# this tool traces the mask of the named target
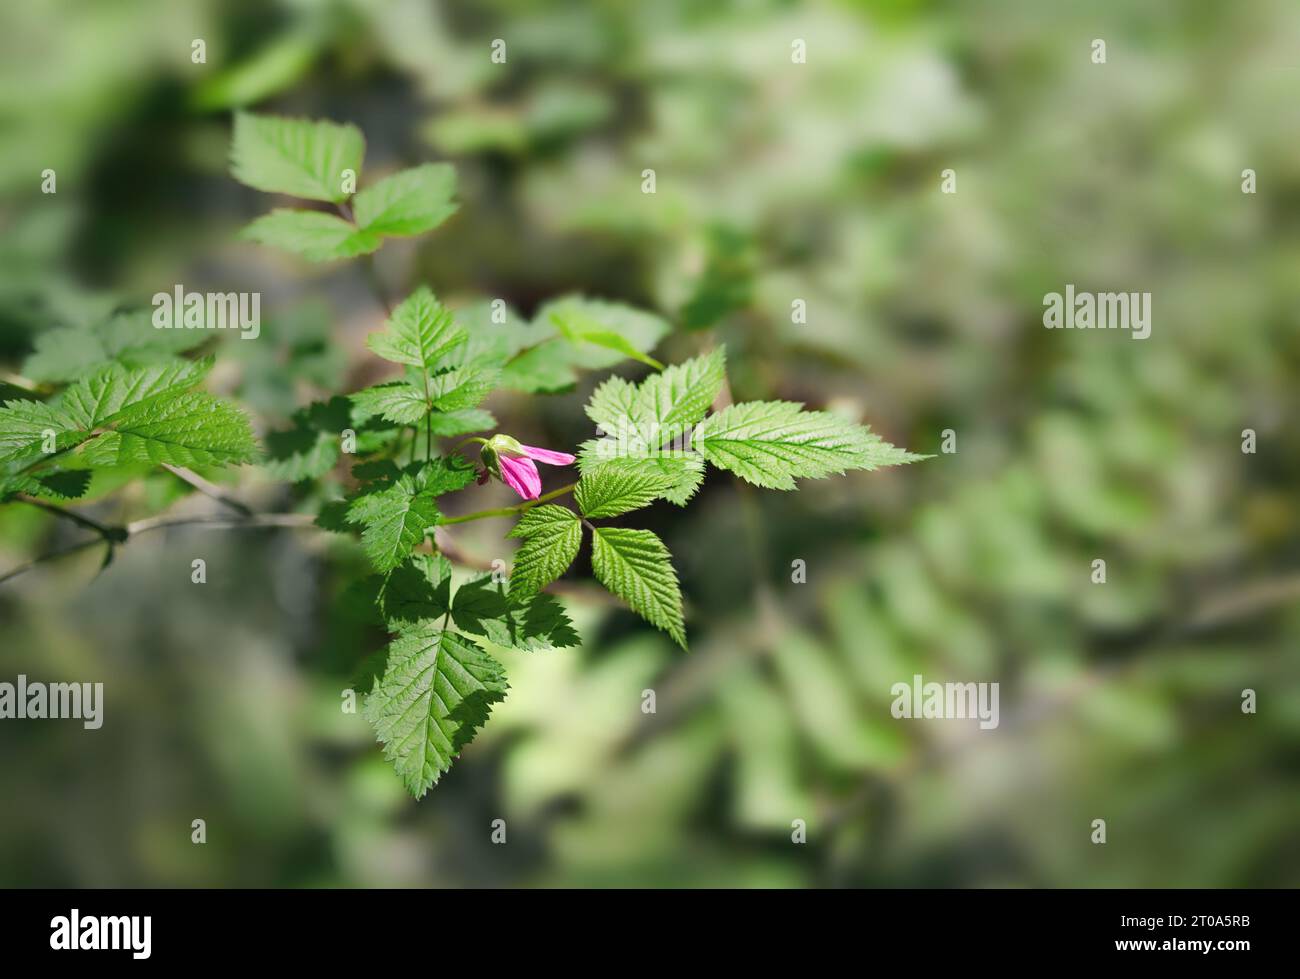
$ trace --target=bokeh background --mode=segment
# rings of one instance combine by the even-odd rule
[[[453,305],[498,295],[523,312],[573,289],[655,309],[678,327],[657,351],[667,361],[725,341],[737,399],[788,398],[851,413],[912,451],[938,453],[944,429],[955,431],[958,451],[904,469],[805,483],[798,493],[752,492],[715,472],[687,511],[660,504],[646,518],[675,554],[688,604],[689,655],[577,582],[564,593],[587,644],[545,654],[503,654],[513,689],[474,744],[423,802],[408,800],[361,717],[339,712],[339,691],[383,637],[343,614],[338,592],[365,564],[347,539],[309,531],[177,531],[134,541],[99,575],[97,551],[51,563],[0,587],[0,677],[107,682],[104,728],[54,721],[0,724],[0,885],[1294,886],[1300,882],[1300,452],[1300,98],[1300,7],[1288,0],[882,2],[429,0],[42,0],[0,13],[0,365],[18,371],[42,330],[88,323],[173,286],[263,292],[262,339],[220,344],[213,386],[250,404],[263,432],[317,395],[362,387],[376,369],[360,345],[381,319],[357,266],[309,266],[233,238],[270,201],[226,176],[231,108],[355,121],[366,133],[368,173],[441,158],[459,167],[462,210],[435,234],[381,251],[378,272],[395,295],[425,281]],[[912,676],[1001,683],[1001,726],[893,720],[888,687]],[[1041,297],[1065,287],[1153,293],[1153,336],[1043,330]],[[592,435],[580,409],[597,376],[566,395],[495,400],[504,427],[541,445],[566,446]],[[110,521],[203,504],[166,473],[97,496],[85,510]],[[33,507],[0,507],[0,570],[80,536]],[[230,490],[271,509],[309,503],[249,469]],[[483,559],[509,555],[501,521],[459,527],[458,544]],[[192,558],[208,560],[208,585],[189,583]],[[190,844],[192,819],[207,820],[208,844]],[[57,195],[39,193],[43,169],[57,170]],[[943,169],[957,171],[957,194],[938,193]],[[1258,714],[1241,713],[1242,689],[1258,691]],[[657,195],[640,193],[644,167],[657,170]],[[507,40],[507,64],[490,63],[492,39]],[[807,64],[791,64],[791,40],[807,41]],[[807,301],[807,324],[791,323],[791,299]],[[1257,170],[1258,194],[1240,192],[1244,168]],[[808,843],[791,843],[791,820],[807,821]],[[489,842],[496,818],[507,820],[508,844]],[[1107,41],[1107,64],[1091,63],[1092,39]],[[193,39],[206,40],[207,64],[190,62]],[[1107,584],[1089,578],[1096,557],[1108,561]],[[1107,844],[1089,841],[1096,818],[1107,820]],[[657,691],[657,714],[640,712],[645,688]],[[790,581],[793,560],[807,561],[807,584]],[[1245,428],[1257,431],[1258,452],[1240,451]]]

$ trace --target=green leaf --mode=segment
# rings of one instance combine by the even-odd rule
[[[491,393],[500,376],[498,371],[479,368],[457,368],[437,375],[429,379],[430,398],[434,407],[443,412],[457,411],[475,407]]]
[[[340,457],[342,433],[351,426],[350,404],[345,398],[336,397],[327,402],[317,402],[295,413],[292,419],[294,427],[290,430],[269,433],[266,437],[267,457],[263,464],[271,478],[295,482],[318,478],[331,470]]]
[[[470,329],[471,339],[467,346],[445,361],[444,366],[500,367],[500,385],[519,391],[553,393],[573,387],[580,369],[599,369],[614,366],[629,357],[645,360],[641,351],[654,346],[668,331],[668,324],[661,318],[618,304],[570,296],[551,302],[540,309],[531,324],[515,312],[483,303],[472,305],[457,315]],[[563,326],[568,336],[557,325]]]
[[[46,431],[56,433],[52,443],[55,452],[75,445],[86,436],[67,415],[57,407],[43,402],[24,400],[6,402],[0,409],[0,463],[24,463],[43,455],[46,444]]]
[[[584,473],[575,491],[575,501],[584,515],[590,518],[612,517],[646,506],[674,487],[673,475],[656,467],[640,465],[631,467],[605,465],[596,467]]]
[[[685,649],[686,645],[683,622],[682,601],[677,578],[669,553],[661,540],[651,531],[609,527],[596,527],[593,534],[592,566],[597,579],[614,594],[624,599],[632,610],[652,624],[665,631]]]
[[[515,554],[510,580],[510,596],[512,601],[521,602],[534,595],[565,572],[576,556],[582,537],[582,525],[577,515],[565,507],[547,504],[528,509],[508,536],[516,538],[525,538],[525,542]]]
[[[429,406],[422,391],[408,381],[396,381],[370,387],[354,393],[349,396],[353,403],[368,416],[378,415],[384,419],[399,425],[412,425],[422,420],[429,411]]]
[[[492,574],[488,573],[472,579],[457,590],[451,611],[453,622],[463,631],[483,636],[495,644],[531,651],[577,645],[579,640],[566,613],[554,596],[539,593],[523,601],[517,601],[507,595],[505,585],[492,582]]]
[[[383,573],[392,570],[424,539],[426,532],[436,524],[440,514],[435,504],[436,496],[427,490],[416,490],[405,476],[402,481],[381,490],[358,497],[350,504],[346,517],[348,523],[363,525],[362,544],[375,567]]]
[[[20,493],[41,499],[64,501],[80,498],[85,495],[90,485],[92,474],[89,470],[62,470],[53,472],[31,473],[20,473],[7,477],[0,476],[0,500]]]
[[[432,374],[437,368],[439,359],[466,341],[466,333],[456,326],[451,311],[438,302],[431,290],[421,287],[396,308],[390,318],[385,332],[373,333],[367,339],[367,347],[377,355],[390,361],[415,367]]]
[[[423,541],[427,531],[437,523],[440,515],[435,503],[437,496],[462,488],[475,478],[472,466],[458,466],[441,459],[408,469],[390,481],[382,481],[379,488],[370,489],[350,502],[345,518],[348,523],[362,526],[362,545],[375,567],[385,573],[396,567]]]
[[[794,478],[819,478],[853,469],[872,469],[924,459],[887,443],[866,428],[828,412],[802,410],[802,404],[787,402],[751,402],[733,405],[706,419],[697,431],[694,447],[710,462],[758,486],[787,490],[795,489]]]
[[[190,104],[201,112],[251,105],[286,89],[309,71],[326,40],[316,31],[300,32],[292,29],[271,40],[243,59],[217,71],[191,88]]]
[[[637,387],[618,377],[608,378],[593,394],[586,408],[587,414],[607,434],[628,443],[626,454],[637,455],[652,454],[669,442],[678,439],[705,416],[725,381],[725,348],[719,347],[709,353],[674,366],[647,378]]]
[[[240,238],[299,254],[310,261],[317,262],[349,258],[374,252],[383,241],[379,235],[368,230],[359,229],[340,217],[322,212],[286,209],[276,209],[247,225],[239,234]]]
[[[669,331],[669,324],[660,317],[622,304],[572,295],[550,302],[538,311],[534,321],[539,327],[546,326],[559,329],[567,341],[569,361],[573,366],[592,370],[613,367],[629,357],[658,366],[658,362],[645,356]]]
[[[466,368],[450,370],[427,379],[423,385],[417,378],[379,384],[353,394],[349,397],[366,417],[379,416],[397,425],[414,425],[422,422],[432,409],[441,412],[463,411],[474,407],[491,392],[499,375],[496,371]]]
[[[503,700],[507,687],[503,667],[468,638],[438,629],[434,623],[424,622],[402,633],[390,644],[384,676],[365,700],[364,713],[385,746],[385,758],[392,762],[409,793],[418,800],[435,783],[487,718],[492,704]]]
[[[615,330],[603,328],[599,320],[581,310],[554,310],[549,316],[565,338],[575,343],[587,343],[612,350],[624,356],[646,364],[660,371],[664,365],[643,352],[623,335]]]
[[[358,226],[372,233],[388,236],[408,236],[421,234],[438,226],[458,209],[452,200],[456,185],[455,170],[449,163],[423,165],[394,174],[359,192],[354,200],[354,215]]]
[[[703,479],[705,467],[702,457],[693,451],[666,450],[642,456],[619,454],[627,448],[612,437],[585,441],[579,448],[579,466],[584,476],[599,469],[618,469],[633,473],[649,473],[662,475],[667,487],[659,494],[662,498],[683,507],[698,489]]]
[[[61,404],[70,419],[81,428],[88,430],[104,424],[124,408],[162,394],[181,392],[192,388],[204,379],[214,365],[211,357],[196,361],[178,361],[137,368],[129,368],[116,364],[107,365],[65,392]]]
[[[328,122],[257,115],[241,112],[236,114],[231,155],[232,175],[241,182],[262,191],[336,203],[347,199],[351,194],[343,188],[345,170],[360,175],[365,146],[362,134],[356,127]]]
[[[519,353],[503,367],[501,382],[503,386],[529,393],[555,393],[571,387],[576,383],[577,375],[572,364],[572,349],[569,343],[561,339],[547,339]]]
[[[585,476],[596,468],[611,465],[647,480],[659,476],[666,483],[658,495],[678,505],[684,505],[699,487],[705,469],[700,455],[686,448],[692,427],[703,418],[725,381],[725,350],[720,348],[648,377],[638,386],[616,377],[607,379],[593,394],[585,410],[604,434],[604,438],[583,443],[579,459]]]
[[[128,367],[170,361],[176,355],[200,346],[211,338],[207,330],[159,329],[152,324],[152,310],[137,310],[117,314],[92,327],[62,327],[39,333],[34,340],[35,351],[23,363],[22,373],[33,380],[45,382],[66,382],[82,378],[98,367],[114,361]]]
[[[383,620],[394,631],[413,625],[421,620],[443,618],[451,609],[451,564],[442,555],[415,554],[391,571],[384,580],[377,597],[377,604]]]
[[[577,378],[572,362],[573,346],[558,335],[554,327],[548,324],[531,324],[516,311],[492,301],[476,303],[457,311],[457,321],[468,333],[468,341],[440,360],[440,367],[472,367],[501,370],[500,385],[527,392],[552,392],[571,387]]]
[[[490,412],[478,409],[461,409],[453,411],[433,414],[428,422],[434,435],[448,437],[495,429],[498,422]]]
[[[257,454],[256,444],[247,419],[239,409],[204,391],[166,392],[127,406],[104,421],[111,430],[87,443],[82,451],[87,462],[96,467],[117,466],[135,462],[187,466],[236,464],[253,462]]]

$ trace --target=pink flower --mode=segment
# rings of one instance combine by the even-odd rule
[[[487,442],[482,453],[485,466],[500,478],[525,500],[538,499],[541,491],[541,478],[536,466],[536,462],[559,466],[570,465],[576,461],[576,457],[570,454],[524,445],[509,436],[497,435]]]

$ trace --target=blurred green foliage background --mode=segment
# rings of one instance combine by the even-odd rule
[[[462,211],[433,236],[384,249],[378,271],[394,295],[424,281],[456,306],[499,296],[524,313],[572,289],[654,308],[680,327],[657,354],[667,361],[725,341],[737,399],[788,398],[852,413],[912,451],[938,453],[944,429],[956,432],[957,451],[905,469],[806,483],[799,493],[753,492],[716,473],[686,512],[659,504],[648,519],[676,556],[688,603],[689,655],[577,583],[565,591],[587,645],[544,654],[503,654],[513,689],[476,742],[421,804],[406,798],[360,716],[340,713],[339,692],[382,637],[343,614],[337,593],[364,561],[347,541],[305,531],[178,531],[135,541],[98,577],[96,551],[45,566],[0,587],[0,677],[106,682],[104,728],[52,721],[0,725],[0,883],[8,885],[610,885],[1293,886],[1300,882],[1300,528],[1295,499],[1300,480],[1300,264],[1300,7],[1288,0],[886,2],[429,0],[44,0],[0,13],[0,363],[15,371],[43,330],[85,324],[174,285],[263,293],[262,339],[221,343],[213,385],[251,405],[264,432],[314,397],[367,384],[376,368],[360,344],[381,318],[355,266],[306,266],[233,237],[267,202],[225,175],[231,108],[355,121],[367,135],[369,174],[436,158],[457,164]],[[930,680],[1000,681],[1001,727],[892,719],[889,686],[918,672]],[[1043,330],[1041,297],[1065,287],[1153,293],[1153,335]],[[597,376],[567,395],[497,400],[503,429],[560,448],[592,435],[580,409]],[[33,507],[0,509],[0,569],[80,537]],[[165,472],[86,505],[107,520],[193,505]],[[456,542],[485,561],[509,555],[502,521],[466,525]],[[233,490],[270,508],[293,505],[291,492],[249,470]],[[208,560],[208,585],[189,583],[192,558]],[[508,821],[508,845],[489,842],[495,818]],[[39,193],[43,169],[57,171],[58,194]],[[208,844],[190,844],[194,818],[207,820]],[[1241,713],[1242,689],[1258,691],[1258,714]],[[957,171],[957,194],[938,192],[943,169]],[[1258,171],[1258,194],[1240,192],[1244,168]],[[507,41],[507,64],[490,62],[492,39]],[[657,194],[640,193],[645,167],[657,171]],[[806,40],[807,64],[791,64],[792,40]],[[1091,62],[1092,39],[1107,41],[1107,64]],[[807,821],[808,843],[791,843],[793,819]],[[1096,818],[1107,820],[1107,844],[1089,842]],[[1257,454],[1240,451],[1245,428],[1258,432]],[[1097,557],[1108,562],[1107,584],[1089,580]],[[207,63],[191,63],[192,40],[206,40]],[[806,300],[807,323],[790,322],[794,298]],[[657,691],[657,714],[641,713],[644,689]],[[807,584],[791,582],[793,560],[807,561]]]

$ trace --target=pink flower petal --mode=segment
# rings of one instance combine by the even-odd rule
[[[541,487],[541,479],[533,460],[526,458],[513,458],[502,454],[498,459],[498,463],[503,481],[524,499],[528,500],[539,498]]]
[[[574,455],[526,445],[520,445],[529,458],[551,465],[562,466],[572,465],[577,459]]]

